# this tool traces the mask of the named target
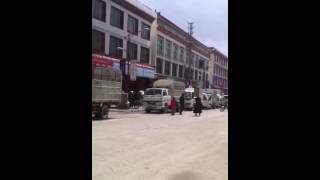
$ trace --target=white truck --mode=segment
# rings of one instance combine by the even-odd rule
[[[153,85],[153,88],[150,88],[146,89],[143,100],[144,101],[143,106],[145,110],[146,113],[150,113],[152,110],[156,110],[162,112],[160,113],[165,113],[170,109],[171,103],[171,96],[174,96],[177,102],[177,110],[178,112],[179,104],[179,99],[183,92],[184,94],[185,84],[182,82],[165,79],[161,79],[156,81],[155,81]]]
[[[188,110],[192,110],[193,108],[193,106],[195,102],[195,89],[192,87],[188,87],[190,88],[186,88],[184,93],[185,95],[185,109]],[[203,105],[205,107],[203,108],[209,109],[211,108],[211,104],[209,100],[210,96],[206,93],[202,92],[200,97]]]
[[[122,83],[122,74],[120,70],[113,69],[111,68],[97,67],[93,70],[92,81],[92,116],[93,114],[96,119],[108,119],[109,109],[111,105],[120,105],[121,101]]]

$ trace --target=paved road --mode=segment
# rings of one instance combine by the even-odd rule
[[[128,114],[114,112],[110,114],[111,119],[102,121],[93,121],[92,125],[93,135],[93,151],[92,155],[93,161],[93,180],[227,180],[228,155],[228,116],[227,111],[221,112],[218,110],[205,110],[201,117],[194,117],[191,112],[186,112],[182,115],[178,115],[172,116],[168,114],[146,114],[139,112]]]

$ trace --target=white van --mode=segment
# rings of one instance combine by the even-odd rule
[[[221,106],[221,103],[223,96],[219,94],[211,94],[209,98],[209,103],[210,101],[211,106],[213,109],[218,108]]]
[[[185,97],[184,96],[185,100],[185,103],[184,108],[187,110],[192,110],[195,102],[195,97],[196,99],[195,95],[194,88],[186,88],[184,93]],[[211,108],[211,104],[209,100],[210,96],[206,93],[202,93],[202,96],[200,97],[203,105],[205,109],[209,109]]]

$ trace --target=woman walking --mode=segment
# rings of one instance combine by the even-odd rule
[[[203,105],[202,104],[200,97],[197,97],[195,101],[196,101],[194,107],[194,112],[196,117],[198,113],[199,115],[199,117],[202,112]]]
[[[177,104],[175,99],[172,95],[171,102],[171,114],[174,115],[175,115]]]

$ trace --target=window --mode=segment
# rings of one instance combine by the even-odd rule
[[[180,61],[183,62],[184,62],[184,48],[182,47],[180,47]]]
[[[199,61],[199,69],[204,69],[204,61],[205,60],[201,59]]]
[[[110,23],[113,26],[117,27],[121,29],[123,29],[124,16],[123,13],[124,15],[123,11],[120,10],[112,6],[111,8]]]
[[[165,73],[166,75],[170,75],[170,62],[169,61],[165,61]]]
[[[172,76],[177,76],[177,66],[178,68],[177,64],[173,63],[172,66]]]
[[[190,73],[190,77],[192,77],[189,79],[194,79],[194,69],[191,69]]]
[[[207,97],[203,94],[203,100],[207,101]]]
[[[209,61],[206,60],[205,63],[205,70],[208,71],[209,67]]]
[[[171,57],[171,41],[170,40],[166,40],[166,57],[170,59]]]
[[[183,75],[183,66],[181,65],[179,65],[179,77],[181,77],[182,79]]]
[[[92,0],[92,17],[96,19],[100,20],[104,22],[106,21],[106,2],[105,2],[101,0]]]
[[[198,72],[199,71],[195,70],[195,80],[199,79],[198,78]]]
[[[195,67],[198,68],[199,68],[199,61],[200,57],[197,55],[195,55]]]
[[[127,45],[127,58],[130,60],[134,59],[137,60],[137,45],[133,43],[128,42]]]
[[[102,32],[94,30],[92,30],[92,52],[103,53],[104,55],[105,51],[104,49],[105,47],[105,34]]]
[[[191,57],[190,62],[191,66],[194,66],[194,54],[195,53],[191,52]]]
[[[141,25],[141,38],[148,40],[150,40],[150,26],[142,22]]]
[[[122,57],[122,50],[117,47],[123,47],[123,40],[119,38],[112,36],[110,36],[109,47],[109,55],[111,56],[118,57]]]
[[[140,58],[140,62],[143,63],[149,64],[149,48],[141,47]]]
[[[129,15],[128,16],[128,22],[127,20],[128,24],[127,29],[128,32],[133,34],[138,35],[138,20],[135,18]]]
[[[178,45],[174,43],[173,44],[174,50],[173,55],[173,59],[176,60],[178,59]]]
[[[163,65],[163,60],[159,58],[157,58],[156,67],[156,72],[162,74],[163,72],[162,73]]]
[[[167,96],[167,91],[165,89],[163,92],[163,96]]]
[[[206,74],[206,81],[208,81],[208,74]]]
[[[162,36],[158,36],[157,45],[157,54],[161,56],[163,56],[164,52],[164,38]]]

